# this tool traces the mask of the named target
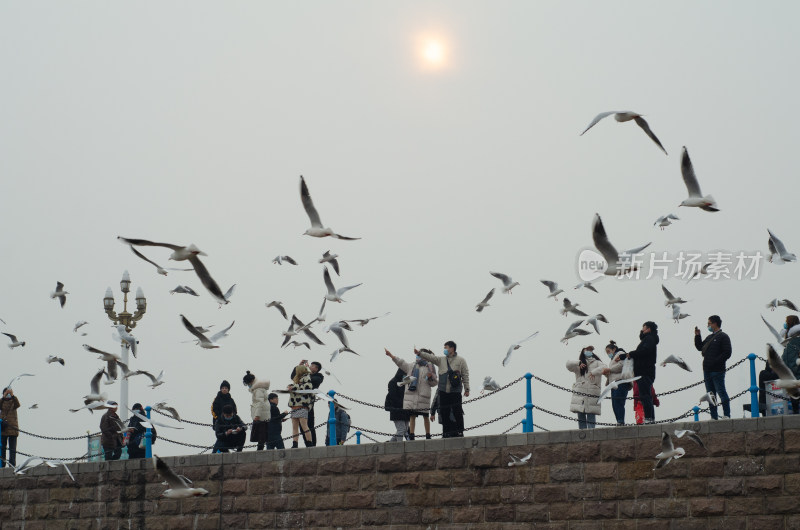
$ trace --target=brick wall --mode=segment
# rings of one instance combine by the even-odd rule
[[[17,478],[7,469],[0,471],[0,524],[3,529],[168,529],[392,526],[396,528],[430,528],[677,529],[800,529],[800,416],[756,419],[495,436],[455,439],[165,458],[172,467],[211,492],[207,497],[182,500],[158,499],[164,488],[148,460],[73,465],[76,484],[61,469],[39,468]],[[699,429],[707,445],[707,452],[684,438],[675,442],[686,449],[686,456],[654,472],[654,455],[659,452],[661,429],[671,432],[684,426]],[[533,452],[530,466],[508,468],[508,453],[520,456]]]

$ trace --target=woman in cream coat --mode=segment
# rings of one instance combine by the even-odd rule
[[[418,415],[423,417],[426,439],[431,439],[430,428],[430,415],[432,388],[438,386],[438,378],[435,365],[417,356],[414,362],[409,362],[391,354],[387,348],[384,353],[404,372],[410,376],[414,375],[417,379],[406,387],[403,399],[403,409],[411,411],[409,422],[409,440],[415,440],[415,420]]]
[[[597,415],[601,414],[601,406],[598,400],[601,390],[601,377],[606,365],[593,354],[594,346],[588,346],[582,350],[578,359],[567,361],[566,368],[575,374],[576,380],[572,387],[573,392],[570,407],[570,411],[578,414],[579,429],[594,428]]]
[[[251,415],[253,423],[250,440],[252,442],[257,443],[257,450],[263,450],[267,441],[268,435],[268,427],[271,416],[270,413],[270,405],[268,399],[270,384],[269,380],[259,380],[248,370],[243,378],[243,384],[247,386],[252,395],[251,410]]]

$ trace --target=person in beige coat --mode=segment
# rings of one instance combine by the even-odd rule
[[[439,368],[439,382],[438,386],[439,406],[439,412],[443,428],[443,437],[463,437],[464,426],[462,402],[462,389],[465,397],[469,397],[470,393],[469,370],[466,360],[457,354],[455,341],[447,341],[444,345],[443,356],[439,357],[428,350],[414,350],[415,353],[425,360],[431,362]],[[454,387],[452,383],[453,380],[457,381],[458,386]]]
[[[423,359],[418,355],[413,363],[404,360],[392,354],[385,348],[385,353],[403,372],[415,379],[406,386],[403,401],[403,409],[411,411],[409,422],[409,440],[415,440],[415,420],[418,415],[423,417],[426,435],[426,439],[431,439],[429,418],[432,388],[438,386],[438,379],[434,364]]]
[[[582,350],[578,359],[567,361],[566,368],[575,374],[576,380],[572,387],[573,392],[570,407],[570,411],[578,414],[579,429],[595,428],[596,417],[601,411],[601,406],[598,400],[601,390],[602,373],[607,366],[593,354],[594,346],[588,346]]]
[[[605,349],[606,353],[609,357],[610,361],[608,366],[602,373],[607,376],[607,384],[623,379],[622,373],[624,362],[627,357],[625,350],[617,346],[615,341],[611,340]],[[625,408],[627,396],[632,387],[632,383],[623,383],[611,391],[611,404],[618,425],[624,425]]]
[[[268,427],[271,416],[270,411],[270,404],[268,400],[270,384],[270,380],[259,380],[248,370],[243,378],[243,384],[248,387],[252,397],[251,407],[251,415],[253,422],[250,438],[250,442],[256,443],[259,451],[264,449],[268,438]]]

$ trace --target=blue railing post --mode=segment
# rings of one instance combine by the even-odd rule
[[[757,357],[754,353],[750,353],[747,357],[750,362],[750,382],[751,384],[749,389],[751,394],[751,417],[756,418],[759,416],[760,409],[759,411],[758,391],[759,389],[757,384],[755,366],[755,360]]]
[[[699,421],[699,415],[700,407],[698,406],[694,406],[692,409],[694,413],[694,421],[697,422]]]
[[[145,454],[146,458],[152,458],[152,433],[151,428],[147,428],[145,434],[145,449],[146,453]],[[146,416],[149,420],[151,416],[151,406],[145,407]]]
[[[361,431],[356,431],[356,444],[359,445],[361,444],[361,435],[362,435]]]
[[[532,401],[532,387],[531,381],[533,377],[531,373],[526,373],[524,377],[526,378],[526,402],[525,406],[526,412],[526,418],[523,422],[523,432],[529,433],[533,432],[532,413],[533,406]]]
[[[336,429],[335,406],[333,399],[335,395],[335,390],[330,390],[327,394],[331,397],[331,401],[329,405],[328,432],[329,443],[328,444],[329,446],[333,446],[337,445]]]

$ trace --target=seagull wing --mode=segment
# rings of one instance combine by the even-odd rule
[[[90,382],[90,390],[93,395],[99,395],[100,393],[99,387],[100,381],[102,377],[105,373],[105,369],[100,369],[92,378]]]
[[[210,339],[211,342],[215,342],[218,340],[227,336],[227,332],[232,328],[235,323],[235,321],[233,321],[229,326],[211,336]]]
[[[493,296],[495,292],[495,288],[492,288],[484,298],[481,302],[481,304],[484,304],[488,302]]]
[[[131,411],[134,415],[144,422],[154,425],[167,428],[179,429],[183,429],[183,427],[178,427],[159,422],[154,421],[139,413],[134,411]]]
[[[775,249],[775,253],[777,253],[782,256],[788,253],[787,252],[785,247],[781,240],[776,237],[769,229],[767,229],[769,236],[771,245],[770,249]]]
[[[283,256],[283,260],[293,265],[297,265],[297,264],[296,260],[295,260],[289,256]]]
[[[680,305],[678,304],[673,304],[672,311],[672,318],[675,319],[679,319],[680,315]]]
[[[606,261],[610,264],[616,263],[619,258],[619,254],[616,249],[609,240],[600,217],[599,214],[595,214],[592,227],[592,235],[594,244],[598,251],[602,254]]]
[[[27,376],[34,376],[34,374],[32,374],[24,373],[17,376],[12,379],[10,383],[5,387],[7,388],[11,388],[13,384],[14,383],[21,378]]]
[[[662,433],[661,448],[662,453],[665,453],[674,451],[674,446],[671,438],[668,433],[664,432]]]
[[[545,280],[540,280],[540,282],[549,288],[551,294],[552,293],[559,289],[558,288],[558,284],[556,282]]]
[[[511,284],[511,279],[508,275],[501,273],[494,272],[490,272],[491,275],[500,280],[501,280],[505,287]]]
[[[118,356],[93,347],[87,344],[82,345],[87,351],[101,355],[111,357],[118,357]]]
[[[767,343],[767,355],[768,361],[772,369],[777,374],[779,379],[786,380],[794,380],[795,378],[794,374],[785,363],[773,347],[773,346]]]
[[[517,342],[518,345],[523,343],[537,336],[539,332],[538,331],[521,340]]]
[[[193,266],[196,273],[201,282],[206,288],[220,303],[224,304],[228,303],[217,282],[213,279],[205,266],[196,255],[191,255],[188,259]]]
[[[320,345],[324,345],[324,344],[311,330],[306,328],[301,331],[310,339],[316,343]]]
[[[151,264],[157,268],[158,269],[162,269],[162,267],[142,254],[142,253],[138,251],[135,247],[131,245],[130,248],[133,253],[138,257],[143,260]]]
[[[761,318],[764,323],[779,343],[783,341],[783,339],[776,329],[768,323],[762,314]]]
[[[692,431],[688,431],[687,430],[689,439],[690,439],[696,443],[701,447],[704,449],[707,449],[703,441],[698,434]]]
[[[789,300],[787,299],[782,299],[780,304],[778,305],[782,305],[793,311],[798,311],[796,305]]]
[[[512,353],[517,345],[513,343],[509,348],[505,357],[502,362],[502,365],[506,367],[510,360]]]
[[[588,316],[587,314],[582,311],[575,308],[574,308],[570,310],[570,313],[574,314],[578,316]]]
[[[595,125],[604,118],[610,115],[617,113],[617,111],[609,111],[607,112],[603,112],[599,114],[595,117],[581,134],[581,136]]]
[[[282,306],[281,302],[275,301],[273,301],[264,305],[266,305],[266,307],[275,307],[281,314],[285,319],[289,319],[288,318],[285,308]]]
[[[186,489],[189,487],[183,479],[182,479],[170,469],[168,465],[156,455],[153,455],[155,468],[159,474],[167,483],[172,489]]]
[[[125,244],[133,246],[157,246],[162,247],[169,248],[174,251],[180,250],[183,246],[165,243],[153,242],[148,240],[140,239],[134,239],[126,238],[119,236],[116,238]]]
[[[594,328],[596,333],[599,334],[599,329],[597,324],[597,320],[594,316],[586,321],[586,323],[590,325]]]
[[[306,213],[310,220],[312,227],[322,228],[323,226],[321,222],[320,217],[314,205],[307,186],[303,177],[301,175],[300,180],[300,188],[301,200]]]
[[[10,338],[12,342],[18,342],[17,338],[15,335],[3,332],[2,334],[3,334],[9,337]]]
[[[224,296],[225,301],[229,301],[230,298],[233,294],[235,290],[237,284],[233,284],[226,292]]]
[[[340,276],[340,271],[338,262],[335,258],[330,260],[329,261],[329,262],[335,271],[338,277],[339,274]]]
[[[182,286],[184,293],[193,296],[199,296],[191,287],[187,286]]]
[[[338,325],[334,325],[330,327],[330,331],[334,333],[338,338],[345,348],[350,348],[349,342],[346,335],[344,330]]]
[[[185,328],[191,333],[199,340],[207,343],[211,342],[205,335],[197,330],[188,320],[185,316],[181,314],[181,320]]]
[[[336,290],[333,284],[329,273],[327,268],[325,266],[323,275],[325,286],[326,284],[327,291],[329,295],[334,296],[336,295]]]
[[[348,291],[361,285],[363,284],[361,283],[353,285],[352,285],[340,288],[336,291],[336,295],[340,297]]]
[[[623,254],[628,255],[633,255],[637,254],[641,252],[652,244],[652,242],[648,242],[647,244],[627,250],[624,251]]]
[[[682,150],[681,159],[681,172],[690,197],[702,197],[702,193],[689,156],[685,145]]]
[[[666,155],[667,153],[663,146],[659,140],[652,131],[649,126],[647,122],[640,116],[638,116],[633,119],[639,127],[651,138]]]
[[[662,290],[665,296],[668,300],[672,300],[675,299],[675,298],[671,292],[662,284]]]
[[[579,320],[574,322],[569,326],[569,327],[566,333],[567,334],[576,330],[576,328],[582,324],[584,320]]]
[[[598,403],[601,403],[605,396],[609,394],[612,390],[614,390],[617,385],[613,384],[609,384],[603,389],[598,397]]]

